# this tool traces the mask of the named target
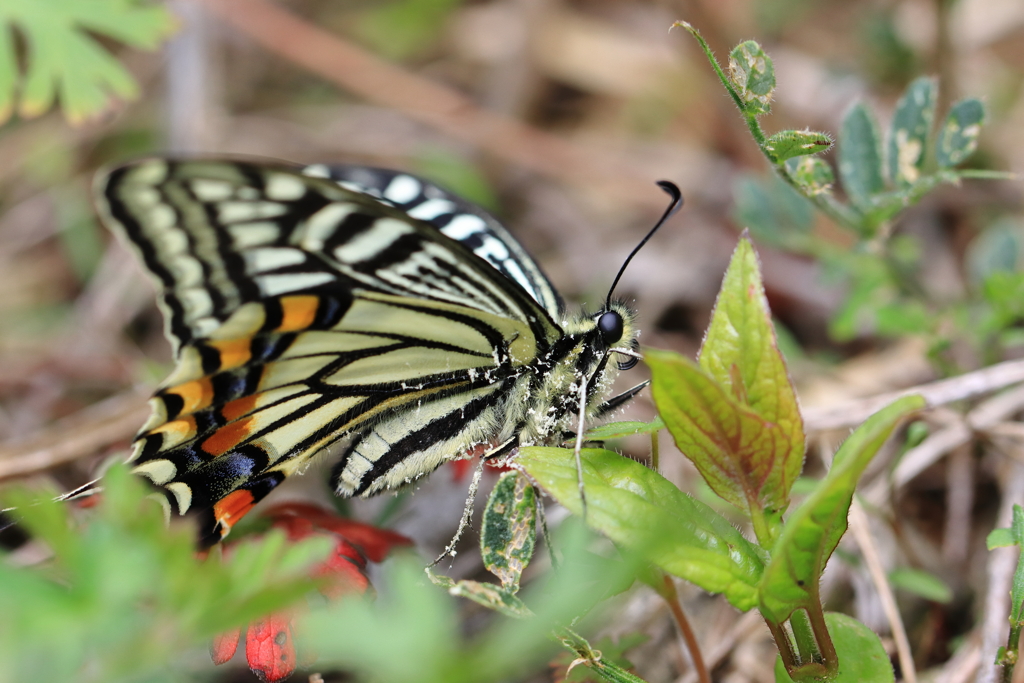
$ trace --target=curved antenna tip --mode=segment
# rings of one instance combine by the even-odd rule
[[[671,197],[672,201],[654,226],[626,258],[615,277],[606,297],[605,309],[609,310],[612,295],[625,269],[635,255],[663,224],[667,219],[673,215],[682,207],[684,201],[681,191],[675,183],[667,180],[660,180],[655,183]]]

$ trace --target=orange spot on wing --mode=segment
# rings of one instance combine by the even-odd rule
[[[258,406],[258,395],[251,395],[236,399],[225,404],[220,411],[225,420],[229,421],[233,421],[253,411]]]
[[[319,304],[319,298],[311,295],[283,297],[280,302],[283,312],[282,322],[275,331],[282,332],[287,332],[300,330],[308,328],[314,321]]]
[[[230,493],[218,501],[213,508],[214,517],[221,525],[221,535],[225,536],[235,523],[251,510],[255,503],[254,495],[248,490],[240,489]]]
[[[240,367],[250,360],[251,356],[251,339],[247,338],[242,339],[218,340],[207,342],[208,346],[217,350],[220,356],[220,363],[219,371]]]
[[[151,430],[149,434],[160,433],[168,433],[180,440],[191,438],[196,433],[196,425],[194,417],[190,416],[187,416],[165,423]]]
[[[164,393],[172,393],[182,397],[184,404],[180,414],[188,414],[209,406],[213,397],[213,390],[211,381],[209,377],[205,377],[187,382],[167,389]]]
[[[254,420],[250,418],[235,421],[225,425],[216,431],[201,444],[203,450],[212,455],[218,456],[234,448],[247,438],[251,434],[250,426]]]

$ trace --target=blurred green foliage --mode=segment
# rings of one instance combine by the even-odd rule
[[[214,635],[295,602],[315,587],[305,571],[328,552],[331,543],[324,538],[288,545],[282,533],[272,533],[258,541],[240,542],[227,558],[213,557],[206,561],[196,558],[193,529],[188,525],[168,530],[161,506],[148,498],[150,491],[122,465],[111,467],[103,481],[103,498],[87,523],[78,522],[70,504],[54,501],[52,492],[4,491],[3,501],[17,508],[13,515],[52,556],[35,566],[23,567],[0,555],[0,683],[16,683],[27,680],[114,683],[121,681],[175,681],[196,680],[189,663],[195,652],[203,653]]]

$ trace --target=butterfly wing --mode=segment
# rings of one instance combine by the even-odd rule
[[[136,470],[167,491],[170,504],[180,513],[195,509],[208,512],[204,541],[215,542],[258,500],[291,473],[303,468],[315,454],[349,433],[359,435],[335,474],[340,494],[371,493],[418,476],[501,431],[501,406],[507,391],[563,334],[531,292],[440,230],[362,192],[282,166],[237,162],[148,160],[114,170],[98,183],[98,205],[106,222],[127,237],[158,282],[169,335],[177,352],[177,367],[152,400],[154,414],[138,435],[132,459]]]
[[[400,209],[408,215],[434,226],[447,236],[460,242],[503,274],[515,282],[542,306],[556,320],[564,308],[561,298],[539,266],[497,219],[479,207],[422,178],[404,172],[364,166],[319,164],[304,167],[302,171],[306,175],[329,178],[350,189],[367,194]]]

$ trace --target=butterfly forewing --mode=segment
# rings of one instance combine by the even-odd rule
[[[136,440],[135,469],[166,489],[178,512],[196,509],[209,511],[207,542],[218,540],[242,514],[286,476],[304,467],[313,455],[350,433],[357,435],[335,469],[336,488],[342,494],[371,493],[414,478],[498,435],[505,439],[515,425],[503,425],[502,403],[538,360],[564,339],[563,331],[550,319],[559,302],[545,277],[501,227],[477,230],[475,242],[446,237],[443,225],[426,223],[396,204],[284,166],[235,162],[147,160],[112,171],[99,185],[100,208],[107,222],[125,234],[157,281],[179,364],[153,400],[153,415]],[[381,193],[397,197],[392,177]]]
[[[514,281],[536,300],[551,316],[557,318],[563,307],[561,299],[538,265],[501,224],[484,210],[434,184],[409,174],[391,170],[361,166],[317,164],[303,168],[303,174],[333,179],[344,187],[368,194],[400,209],[408,215],[437,227],[445,235],[462,243],[504,275]]]

